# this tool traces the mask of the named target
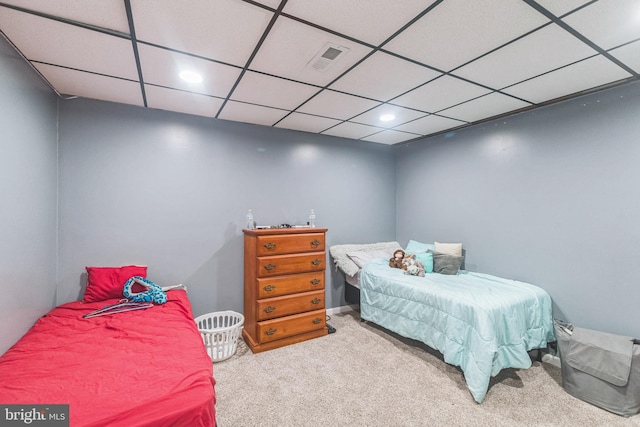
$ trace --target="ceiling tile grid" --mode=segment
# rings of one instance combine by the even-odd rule
[[[398,144],[485,121],[640,78],[640,3],[636,0],[488,0],[471,2],[462,0],[405,0],[400,8],[397,3],[380,0],[215,0],[193,0],[188,3],[147,0],[0,0],[0,31],[41,77],[62,97],[84,97],[202,116],[384,144]],[[183,81],[178,75],[184,71],[198,72],[198,81]]]

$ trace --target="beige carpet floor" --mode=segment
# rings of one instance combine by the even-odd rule
[[[328,323],[338,330],[334,334],[254,355],[241,341],[235,356],[214,365],[217,401],[216,407],[218,427],[269,426],[580,426],[640,426],[640,415],[628,418],[615,415],[570,396],[561,387],[560,368],[547,363],[534,362],[532,367],[526,370],[506,369],[493,379],[483,404],[477,404],[468,391],[461,370],[443,362],[441,354],[418,342],[401,337],[375,325],[360,321],[358,311],[332,315]]]

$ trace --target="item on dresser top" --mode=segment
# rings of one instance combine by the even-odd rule
[[[327,228],[280,228],[274,229],[244,230],[244,313],[245,321],[242,334],[248,346],[254,353],[269,350],[327,334],[325,302],[325,235]]]

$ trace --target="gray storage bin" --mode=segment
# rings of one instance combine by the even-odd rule
[[[562,381],[564,390],[575,397],[616,414],[628,417],[640,413],[640,342],[636,339],[577,327],[555,320],[554,324],[561,366]]]

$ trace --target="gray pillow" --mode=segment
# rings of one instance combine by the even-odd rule
[[[464,257],[441,253],[430,250],[428,252],[433,254],[433,261],[434,265],[433,272],[448,275],[456,275],[461,267]]]

